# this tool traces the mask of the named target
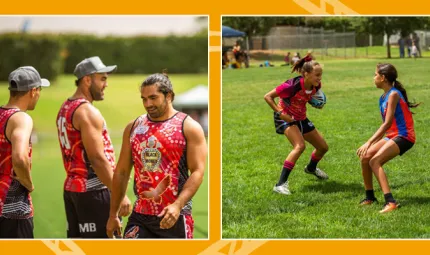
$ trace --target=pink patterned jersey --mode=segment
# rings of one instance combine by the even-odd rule
[[[9,118],[14,114],[21,110],[14,108],[6,108],[0,107],[0,216],[2,217],[14,219],[24,219],[33,217],[33,207],[30,195],[27,189],[12,177],[17,175],[13,171],[12,159],[12,146],[6,135],[6,128]],[[31,142],[29,142],[29,157],[31,163],[32,151]]]
[[[283,109],[283,113],[292,116],[296,120],[300,121],[306,119],[306,104],[317,91],[321,88],[321,84],[311,90],[307,91],[304,86],[304,80],[302,76],[298,76],[293,78],[286,81],[277,87],[276,86],[276,91],[279,97],[280,97],[279,106]]]
[[[82,104],[90,102],[85,99],[76,99],[72,100],[68,99],[63,103],[57,116],[57,122],[58,136],[62,154],[64,166],[67,174],[64,186],[64,190],[74,192],[83,192],[102,189],[107,188],[99,179],[94,171],[88,158],[82,140],[80,131],[74,128],[72,120],[76,109]],[[104,124],[102,132],[100,135],[102,137],[104,145],[104,153],[114,171],[115,166],[115,158],[113,146],[107,131],[106,124]]]
[[[158,122],[150,120],[146,114],[137,118],[131,130],[130,141],[132,148],[132,157],[134,164],[135,173],[134,178],[134,189],[137,199],[134,207],[134,211],[141,214],[154,215],[158,215],[167,206],[174,202],[177,198],[188,178],[188,169],[186,157],[186,139],[183,132],[183,124],[187,115],[181,112],[177,112],[174,116],[167,120]],[[184,207],[180,213],[184,215],[191,215],[192,202],[190,200]]]

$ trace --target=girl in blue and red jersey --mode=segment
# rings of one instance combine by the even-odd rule
[[[361,205],[369,205],[376,201],[373,190],[372,173],[375,175],[384,194],[385,203],[380,213],[386,213],[396,209],[400,206],[393,197],[389,186],[388,181],[382,166],[389,161],[398,155],[402,155],[414,145],[415,141],[415,135],[413,119],[410,109],[418,106],[420,104],[414,104],[408,101],[407,93],[402,85],[397,79],[397,71],[393,65],[389,64],[377,64],[376,71],[374,77],[374,82],[377,88],[384,90],[384,94],[379,98],[379,107],[383,122],[379,128],[369,140],[357,150],[357,154],[360,158],[361,162],[363,179],[367,197],[360,202]]]
[[[316,167],[318,163],[328,150],[328,146],[321,134],[315,128],[313,124],[306,116],[306,104],[317,91],[321,88],[322,68],[318,62],[312,60],[311,56],[308,55],[295,63],[292,68],[292,72],[299,72],[301,75],[288,80],[267,93],[264,98],[274,112],[275,126],[277,134],[284,134],[292,145],[293,149],[289,154],[284,162],[280,178],[277,184],[274,186],[273,191],[285,195],[289,195],[288,180],[289,175],[294,167],[296,162],[305,149],[305,141],[309,142],[315,149],[312,154],[309,164],[305,168],[305,172],[314,175],[320,179],[328,179],[328,175],[320,169]],[[274,99],[278,97],[280,98],[278,105]],[[315,106],[321,108],[323,104],[319,105]]]

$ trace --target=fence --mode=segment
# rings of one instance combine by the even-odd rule
[[[265,54],[269,60],[282,60],[284,55],[288,52],[291,52],[291,58],[295,52],[299,52],[303,56],[308,50],[312,50],[315,57],[323,60],[325,57],[346,58],[352,58],[357,57],[356,44],[356,40],[357,40],[355,32],[335,33],[337,32],[331,30],[317,29],[299,27],[293,28],[289,27],[289,29],[279,29],[272,31],[266,36],[253,36],[249,42],[249,48],[251,57],[258,56],[263,57]]]

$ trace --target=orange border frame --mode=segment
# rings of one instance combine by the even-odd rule
[[[221,240],[221,206],[220,178],[221,164],[221,109],[220,52],[221,40],[219,34],[221,26],[221,15],[259,14],[274,15],[307,15],[311,14],[326,15],[340,14],[385,15],[394,14],[425,15],[430,12],[430,8],[424,4],[403,2],[401,5],[389,0],[363,0],[359,1],[351,0],[276,0],[266,4],[261,2],[235,2],[224,0],[209,2],[193,0],[176,1],[172,0],[166,0],[162,2],[152,1],[124,1],[120,3],[108,0],[102,1],[89,1],[77,0],[69,3],[47,0],[32,1],[28,0],[21,0],[18,5],[12,1],[4,1],[0,10],[0,14],[154,14],[182,14],[209,15],[210,25],[209,53],[210,57],[210,134],[209,138],[210,164],[210,199],[209,240],[177,241],[111,240],[104,241],[40,240],[33,240],[29,241],[17,240],[0,241],[2,254],[10,253],[47,254],[62,254],[66,251],[71,252],[67,254],[108,254],[117,252],[124,253],[148,253],[153,252],[159,254],[264,254],[282,253],[321,254],[353,254],[357,253],[378,254],[385,252],[392,254],[411,254],[422,253],[430,247],[430,240],[270,240],[253,240],[249,241]]]

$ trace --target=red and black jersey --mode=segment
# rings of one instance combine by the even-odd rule
[[[6,136],[6,128],[9,118],[14,114],[21,110],[14,108],[6,108],[0,107],[0,216],[13,219],[25,219],[33,217],[33,207],[30,195],[27,189],[19,182],[12,177],[17,175],[14,172],[12,162],[12,145]],[[31,142],[29,141],[29,157],[31,163],[32,151]]]
[[[306,119],[306,104],[317,91],[321,88],[321,84],[311,90],[306,90],[304,86],[304,79],[301,75],[293,78],[286,81],[277,87],[276,86],[276,91],[281,100],[279,102],[279,106],[283,109],[283,113],[292,116],[296,120],[300,121]]]
[[[94,171],[88,158],[82,140],[80,131],[74,128],[72,120],[76,109],[82,104],[90,102],[85,99],[75,99],[73,100],[67,99],[61,107],[57,117],[57,124],[58,134],[63,160],[64,165],[67,175],[64,185],[64,190],[74,192],[84,192],[94,190],[104,189],[106,187],[99,179]],[[114,171],[115,165],[115,158],[113,146],[107,131],[106,124],[105,122],[101,135],[104,145],[104,153]]]
[[[158,215],[167,206],[171,204],[176,200],[188,178],[188,169],[186,157],[187,142],[183,132],[183,126],[187,115],[181,112],[177,112],[174,116],[167,120],[158,122],[150,120],[146,114],[137,118],[131,131],[130,140],[135,171],[134,180],[134,189],[135,193],[138,198],[134,207],[134,211],[141,214],[154,215]],[[192,201],[188,201],[180,213],[186,215],[191,214]]]

